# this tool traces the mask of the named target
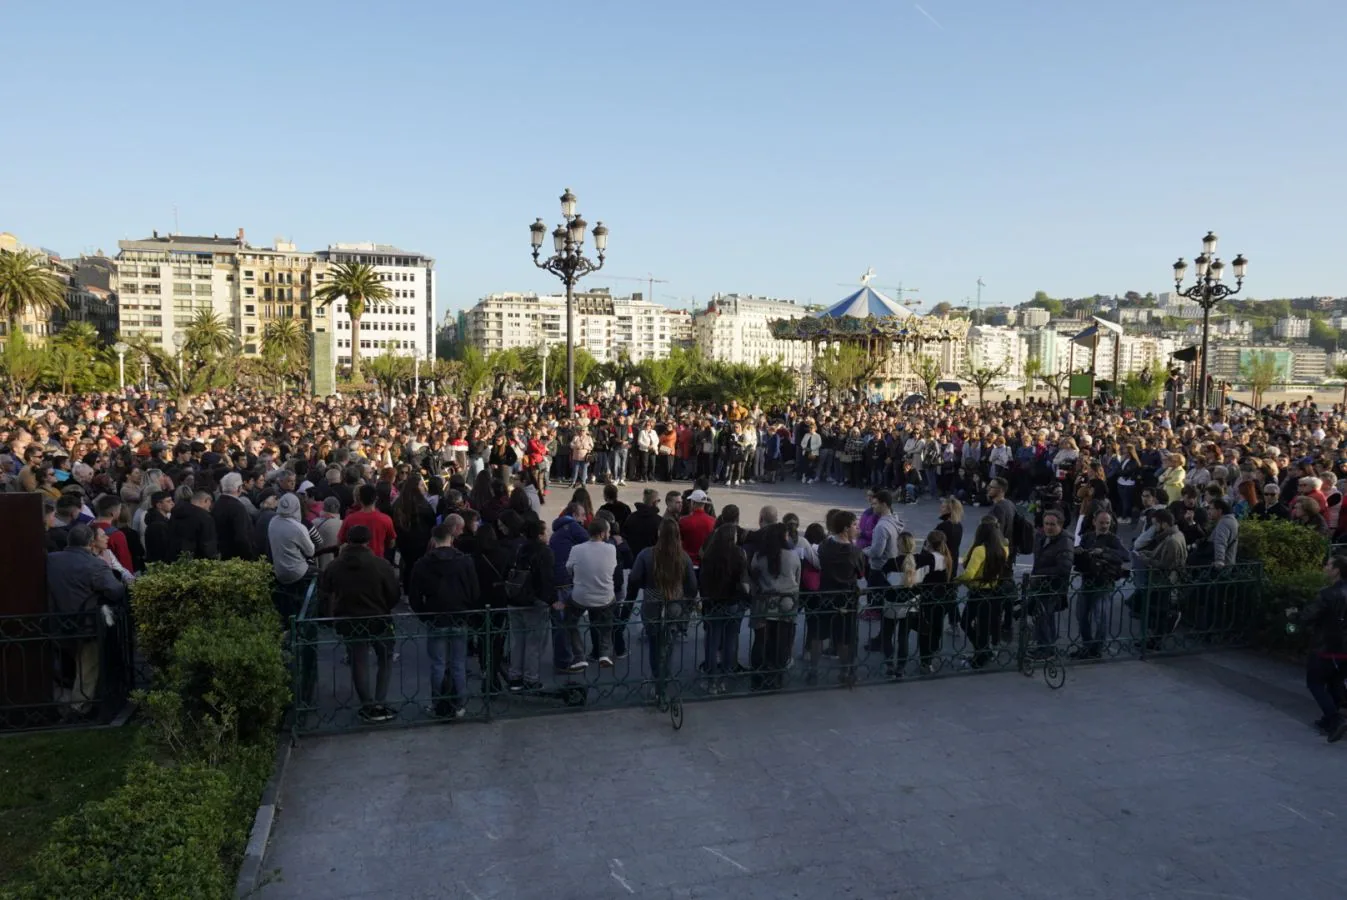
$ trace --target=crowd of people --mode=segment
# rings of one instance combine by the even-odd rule
[[[37,492],[45,496],[49,581],[54,612],[87,612],[125,603],[126,588],[147,565],[186,557],[269,560],[281,613],[294,614],[315,577],[321,606],[345,641],[362,718],[386,722],[393,611],[404,603],[429,626],[427,645],[437,716],[462,716],[471,640],[461,625],[491,605],[493,646],[474,649],[499,663],[503,690],[540,691],[546,650],[558,673],[608,667],[627,655],[630,624],[638,606],[651,667],[666,657],[671,633],[697,603],[704,623],[707,689],[724,692],[740,669],[740,622],[747,612],[753,631],[748,663],[754,689],[772,690],[798,661],[808,682],[820,679],[822,656],[836,657],[839,682],[853,682],[859,655],[882,651],[890,678],[903,678],[914,639],[920,672],[933,670],[947,629],[966,635],[968,667],[985,665],[1015,614],[1033,621],[1033,655],[1056,654],[1058,619],[1074,590],[1080,656],[1100,656],[1115,629],[1111,597],[1130,565],[1133,583],[1157,596],[1195,565],[1215,574],[1237,561],[1240,520],[1283,517],[1337,540],[1347,528],[1339,482],[1347,477],[1347,422],[1340,407],[1322,411],[1311,401],[1205,416],[1171,409],[1011,400],[987,405],[818,401],[768,409],[742,404],[685,404],[633,395],[585,398],[571,414],[559,403],[512,396],[471,403],[426,395],[389,402],[352,394],[323,398],[214,391],[184,401],[130,391],[125,396],[36,394],[10,399],[0,411],[0,490]],[[811,523],[766,504],[750,530],[732,505],[714,509],[716,487],[787,479],[855,486],[867,499]],[[1315,621],[1325,636],[1309,681],[1324,714],[1317,724],[1333,741],[1343,737],[1341,608],[1347,589],[1335,580]],[[90,659],[69,661],[59,687],[77,712],[88,708]],[[1036,608],[1014,611],[1007,589],[1018,555],[1029,556]],[[940,525],[926,534],[911,534],[896,510],[918,501],[941,504]],[[1185,610],[1162,600],[1148,608],[1156,631],[1177,628]],[[645,484],[642,500],[629,508],[617,490],[632,481]],[[878,616],[880,633],[862,642],[856,619]],[[964,547],[964,507],[984,509]],[[802,616],[802,654],[794,656]]]

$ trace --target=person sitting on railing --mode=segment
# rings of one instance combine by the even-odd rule
[[[1147,586],[1141,599],[1142,607],[1146,609],[1147,629],[1153,636],[1170,633],[1179,625],[1181,614],[1171,592],[1183,582],[1188,559],[1188,545],[1186,537],[1177,526],[1170,510],[1162,509],[1155,512],[1153,519],[1154,533],[1148,545],[1139,547],[1133,552],[1147,570]],[[1133,597],[1133,609],[1137,608],[1137,599]]]
[[[345,545],[335,561],[323,571],[318,582],[318,592],[329,615],[336,619],[335,630],[346,641],[350,656],[352,682],[360,703],[359,715],[363,721],[372,723],[387,722],[397,717],[385,704],[390,677],[390,662],[393,626],[390,614],[401,598],[397,572],[386,560],[372,552],[370,545],[372,536],[368,525],[358,524],[347,530]],[[372,649],[377,660],[373,693],[370,689],[368,652]]]
[[[47,558],[48,599],[51,611],[58,615],[53,632],[75,632],[81,637],[56,642],[61,654],[62,677],[56,698],[72,715],[83,716],[94,710],[92,704],[99,697],[100,642],[96,636],[99,625],[92,617],[102,609],[104,627],[113,625],[112,612],[105,607],[118,606],[125,602],[126,588],[114,569],[99,557],[107,546],[105,534],[86,525],[75,525],[69,531],[66,549],[49,554]]]

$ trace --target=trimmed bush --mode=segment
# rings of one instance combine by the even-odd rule
[[[1305,651],[1307,636],[1302,632],[1287,634],[1285,608],[1304,607],[1329,581],[1322,568],[1330,548],[1328,540],[1309,527],[1284,520],[1245,520],[1240,523],[1239,556],[1241,561],[1261,561],[1264,569],[1259,620],[1254,623],[1256,641],[1259,646],[1277,653],[1300,655]]]
[[[188,627],[173,645],[170,664],[161,673],[154,690],[140,696],[151,722],[151,733],[179,758],[202,759],[215,765],[233,753],[236,745],[271,742],[290,699],[289,677],[280,645],[280,632],[275,616],[246,619],[235,617],[216,619]]]
[[[173,564],[153,566],[132,585],[131,601],[142,651],[156,668],[163,668],[169,662],[173,646],[187,629],[211,620],[239,617],[246,619],[269,618],[278,621],[272,599],[272,571],[267,562],[200,560],[184,560]]]
[[[227,898],[232,892],[233,869],[225,860],[238,854],[246,839],[246,825],[240,834],[237,792],[227,772],[195,764],[172,768],[143,762],[129,772],[127,782],[106,800],[85,804],[77,813],[58,822],[50,842],[33,860],[34,880],[20,894],[26,898],[77,897],[86,900],[127,900],[131,898]]]

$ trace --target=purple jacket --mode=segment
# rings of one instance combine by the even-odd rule
[[[879,518],[872,509],[867,507],[861,514],[859,518],[859,535],[854,544],[859,548],[863,550],[870,546],[872,539],[873,531]]]

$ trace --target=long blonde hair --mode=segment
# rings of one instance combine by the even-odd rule
[[[957,498],[952,496],[942,499],[948,511],[950,523],[958,524],[962,522],[963,514],[963,505]]]
[[[916,568],[915,561],[916,545],[914,536],[909,532],[903,531],[898,538],[898,547],[899,553],[902,557],[903,584],[909,587],[916,584]]]
[[[955,570],[954,559],[950,552],[946,534],[939,530],[933,530],[927,535],[926,545],[932,552],[940,554],[944,559],[948,579],[953,579]]]

